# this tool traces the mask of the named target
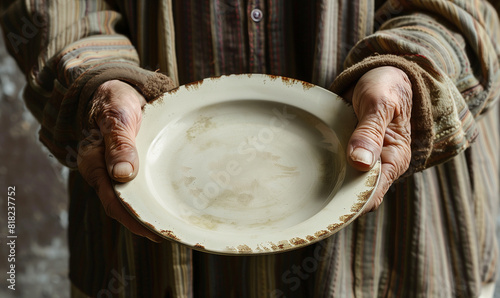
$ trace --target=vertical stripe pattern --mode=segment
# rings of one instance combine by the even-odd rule
[[[500,95],[500,25],[498,14],[486,1],[446,0],[324,0],[312,1],[290,0],[163,0],[83,1],[63,0],[45,1],[25,0],[16,2],[1,18],[9,49],[25,73],[28,83],[25,93],[27,106],[41,123],[40,138],[57,158],[69,166],[68,152],[75,152],[92,92],[83,90],[90,78],[109,70],[136,74],[125,81],[139,86],[137,77],[152,76],[155,71],[165,73],[178,85],[213,76],[236,73],[271,73],[301,79],[327,88],[338,75],[369,56],[391,54],[415,63],[433,86],[432,107],[434,137],[428,164],[437,165],[393,183],[378,211],[363,216],[330,238],[298,250],[267,256],[219,256],[192,250],[174,242],[153,243],[134,235],[106,215],[96,194],[76,171],[71,172],[69,183],[70,194],[69,223],[70,271],[73,296],[168,297],[476,297],[484,284],[495,280],[498,257],[494,228],[499,196],[500,166],[500,111],[497,103]],[[27,38],[26,19],[33,23],[33,36]],[[251,14],[257,8],[263,17],[255,21]]]

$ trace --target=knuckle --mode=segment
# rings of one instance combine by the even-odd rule
[[[118,112],[114,111],[114,109],[110,109],[106,111],[101,112],[103,113],[98,122],[98,124],[102,134],[105,135],[112,133],[115,130],[120,128],[120,119],[121,117]]]
[[[381,100],[377,102],[375,113],[379,119],[381,119],[385,120],[384,123],[388,124],[393,119],[394,113],[396,109],[396,104],[386,96],[384,96]]]
[[[385,167],[385,171],[382,172],[382,173],[385,177],[387,180],[388,181],[393,182],[403,173],[400,173],[399,168],[396,164],[391,162],[392,163],[386,163]]]
[[[354,139],[359,143],[368,143],[366,142],[373,143],[369,145],[376,145],[380,147],[383,145],[385,133],[386,129],[383,127],[383,123],[374,117],[370,117],[367,119],[365,119],[363,123],[359,125],[354,133]]]
[[[371,91],[374,93],[364,95],[360,103],[368,112],[372,113],[376,113],[380,111],[390,111],[394,107],[394,103],[391,99],[390,93],[388,93],[386,89],[381,90]]]
[[[140,117],[133,118],[130,114],[123,111],[119,111],[112,109],[114,110],[105,114],[100,121],[100,125],[101,133],[106,136],[111,135],[112,137],[131,134],[136,130],[141,121]]]
[[[412,152],[410,142],[409,140],[405,140],[405,142],[400,146],[399,147],[399,153],[398,155],[399,159],[396,164],[398,165],[398,171],[399,175],[402,175],[409,167],[411,160],[412,156]]]
[[[397,171],[397,175],[396,179],[400,177],[400,176],[404,174],[409,167],[411,158],[405,156],[404,160],[400,163],[398,164]]]
[[[406,102],[412,99],[412,92],[411,85],[404,81],[399,83],[397,83],[395,88],[398,96],[400,99]]]
[[[400,83],[396,83],[393,87],[392,90],[395,95],[395,96],[398,101],[398,110],[397,108],[398,114],[402,114],[406,116],[408,116],[411,112],[412,91],[410,86],[402,82],[398,82]]]
[[[397,154],[400,156],[394,160],[385,163],[385,169],[383,172],[383,174],[387,180],[388,181],[393,182],[397,180],[402,174],[404,174],[409,167],[411,159],[411,154],[409,152],[402,154]]]
[[[116,137],[112,143],[111,141],[107,149],[108,154],[116,154],[120,152],[134,152],[135,148],[131,141],[131,140],[128,139],[123,137]]]
[[[390,94],[385,94],[381,96],[380,96],[378,100],[376,100],[375,105],[377,111],[381,111],[385,112],[392,111],[394,110],[396,106],[396,102],[391,98]]]
[[[377,97],[373,96],[366,100],[361,103],[360,109],[362,117],[367,118],[372,122],[372,125],[376,125],[378,127],[387,126],[391,122],[395,115],[397,108],[397,103],[391,99],[389,95],[384,94]]]
[[[404,146],[403,147],[403,163],[407,166],[410,162],[412,154],[411,145],[410,147],[409,143]]]

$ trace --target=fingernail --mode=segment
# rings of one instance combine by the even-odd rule
[[[371,165],[373,161],[373,153],[363,148],[359,147],[357,148],[355,148],[351,154],[351,157],[353,161],[359,162],[367,165]]]
[[[112,173],[115,178],[127,178],[133,175],[133,168],[131,164],[128,162],[120,162],[116,164],[115,164],[113,168]]]

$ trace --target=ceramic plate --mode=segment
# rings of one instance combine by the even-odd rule
[[[345,153],[346,144],[356,125],[355,114],[339,97],[327,90],[304,82],[286,78],[263,75],[230,75],[186,85],[172,91],[145,107],[140,131],[136,140],[140,161],[139,175],[129,183],[115,185],[115,190],[128,210],[146,226],[163,237],[179,242],[200,250],[223,254],[254,254],[284,251],[310,244],[336,233],[360,214],[378,181],[380,165],[376,165],[371,171],[364,173],[353,170],[346,162]]]

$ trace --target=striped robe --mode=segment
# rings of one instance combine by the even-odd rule
[[[219,256],[200,252],[170,241],[157,244],[133,235],[105,214],[99,200],[77,171],[72,171],[69,182],[70,196],[69,224],[70,274],[73,296],[122,297],[477,297],[484,284],[493,282],[497,273],[498,252],[494,229],[499,196],[500,166],[499,109],[497,103],[500,90],[500,28],[498,14],[490,3],[479,0],[391,0],[387,1],[367,0],[200,0],[46,1],[24,0],[7,5],[3,1],[2,24],[9,49],[26,75],[27,85],[24,94],[27,106],[41,124],[40,139],[62,163],[74,169],[78,142],[84,133],[89,101],[95,88],[107,79],[118,78],[134,84],[150,101],[160,94],[147,89],[148,80],[154,80],[156,71],[165,73],[178,85],[208,77],[234,73],[266,73],[291,77],[327,87],[340,94],[370,68],[383,65],[398,66],[411,75],[414,94],[412,121],[412,161],[408,173],[391,187],[378,210],[363,216],[332,237],[299,250],[267,256]],[[262,11],[262,20],[254,21],[250,16],[255,7]]]

